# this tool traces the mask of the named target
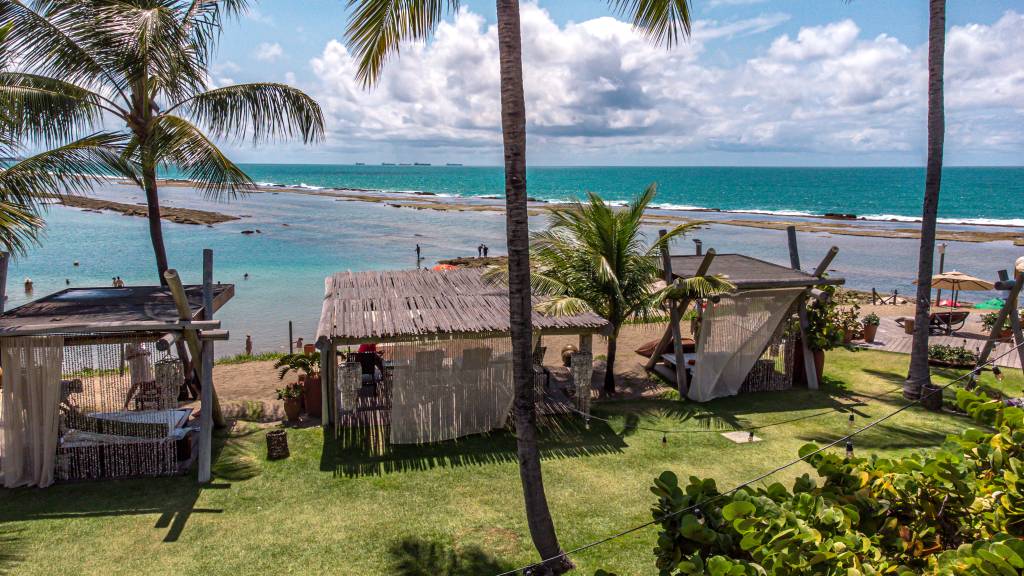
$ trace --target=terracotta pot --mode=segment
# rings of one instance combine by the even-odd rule
[[[312,355],[316,350],[316,345],[314,344],[304,344],[303,349],[303,353],[306,355]]]
[[[298,422],[302,407],[302,398],[288,398],[284,400],[284,408],[287,420],[291,422]]]
[[[1004,340],[1005,341],[1010,341],[1011,339],[1012,333],[1012,329],[1010,328],[1004,328],[1000,333],[1000,339]]]
[[[305,379],[303,383],[303,399],[306,413],[311,417],[320,418],[322,415],[322,394],[321,381],[319,375],[315,375]]]
[[[866,324],[863,329],[863,337],[865,342],[869,343],[873,343],[877,334],[878,326],[877,324]]]
[[[819,385],[819,387],[822,382],[825,360],[825,352],[821,350],[813,350],[813,353],[815,369],[816,374]]]
[[[845,330],[844,329],[843,342],[845,344],[849,344],[851,343],[853,339],[855,334],[853,331]]]

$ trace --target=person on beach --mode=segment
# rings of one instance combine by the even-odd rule
[[[246,271],[246,273],[244,273],[243,278],[244,280],[248,280],[249,279],[249,275]]]
[[[117,287],[117,277],[112,277],[112,282],[111,286],[113,287]]]
[[[125,282],[120,278],[120,276],[115,277],[115,282],[114,286],[118,288],[122,288],[125,286]]]
[[[33,282],[31,278],[30,277],[26,277],[24,283],[24,288],[26,292],[31,292],[33,288]]]
[[[477,246],[478,256],[476,257],[481,258],[483,255],[483,245],[482,243]]]
[[[488,257],[489,248],[488,247],[485,243],[482,247],[483,255],[484,258]]]
[[[421,248],[420,244],[417,243],[415,247],[416,257],[418,263],[421,259],[422,261],[421,252]]]
[[[252,356],[253,346],[253,341],[251,335],[247,334],[245,342],[245,356]]]

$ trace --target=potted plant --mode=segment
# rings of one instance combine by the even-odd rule
[[[290,371],[298,374],[299,383],[307,414],[313,417],[322,417],[322,394],[319,374],[320,360],[320,353],[315,351],[311,354],[297,353],[283,356],[275,363],[274,368],[279,370],[279,379],[283,379]]]
[[[863,337],[865,342],[869,343],[873,343],[880,323],[880,319],[876,313],[869,313],[863,320]]]
[[[984,331],[991,332],[998,319],[998,312],[993,312],[982,315],[981,320]],[[999,336],[1002,339],[1008,339],[1012,333],[1009,315],[1004,318],[1003,324],[1000,329]]]
[[[809,347],[813,353],[816,373],[819,383],[822,378],[825,359],[825,352],[843,344],[845,332],[841,318],[842,313],[831,296],[835,291],[835,286],[830,286],[823,289],[830,297],[823,301],[817,300],[807,307]]]
[[[293,383],[277,389],[278,399],[283,400],[286,419],[290,422],[297,422],[301,413],[303,390],[301,384]]]
[[[843,344],[849,344],[854,339],[861,335],[862,325],[859,312],[860,308],[858,304],[854,303],[852,307],[844,309],[837,309],[835,313],[836,315],[836,322],[840,325],[843,332]]]

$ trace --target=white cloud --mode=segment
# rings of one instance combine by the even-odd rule
[[[525,2],[521,8],[525,83],[531,156],[550,163],[613,159],[626,163],[722,152],[763,153],[903,154],[905,159],[923,157],[926,75],[924,46],[909,46],[888,35],[866,38],[855,23],[847,20],[802,29],[794,36],[780,35],[752,59],[725,67],[701,61],[708,44],[724,38],[765,32],[785,22],[786,15],[772,14],[731,22],[695,21],[693,38],[671,51],[649,45],[628,23],[607,17],[559,26],[537,5]],[[496,158],[501,149],[497,33],[483,18],[464,9],[452,21],[441,24],[432,42],[403,45],[400,57],[390,59],[377,87],[366,92],[355,80],[356,63],[341,42],[331,40],[310,64],[319,81],[310,90],[323,106],[334,147],[445,147]],[[951,27],[948,36],[947,75],[947,147],[1004,150],[1022,148],[1021,123],[1024,118],[1024,68],[1017,57],[1024,51],[1024,16],[1011,11],[991,26]]]
[[[270,62],[277,60],[283,56],[283,47],[278,43],[270,43],[264,42],[259,44],[253,54],[256,59],[261,61]]]
[[[270,16],[265,14],[254,8],[250,8],[247,12],[244,17],[248,20],[271,26],[275,25],[274,19]]]

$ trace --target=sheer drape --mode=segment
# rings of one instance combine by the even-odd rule
[[[708,305],[704,313],[699,336],[693,382],[688,393],[689,398],[701,402],[738,393],[747,375],[761,356],[795,299],[802,293],[804,289],[780,289],[743,292],[722,297],[718,303]]]
[[[58,439],[59,409],[61,390],[61,370],[63,358],[63,338],[59,336],[42,336],[38,337],[5,338],[0,342],[0,354],[4,371],[0,422],[0,473],[5,487],[31,486],[46,487],[53,483]]]
[[[504,427],[513,401],[510,342],[507,338],[478,340],[452,340],[421,343],[397,344],[393,350],[392,403],[390,418],[392,444],[406,444],[436,442],[484,432]]]

